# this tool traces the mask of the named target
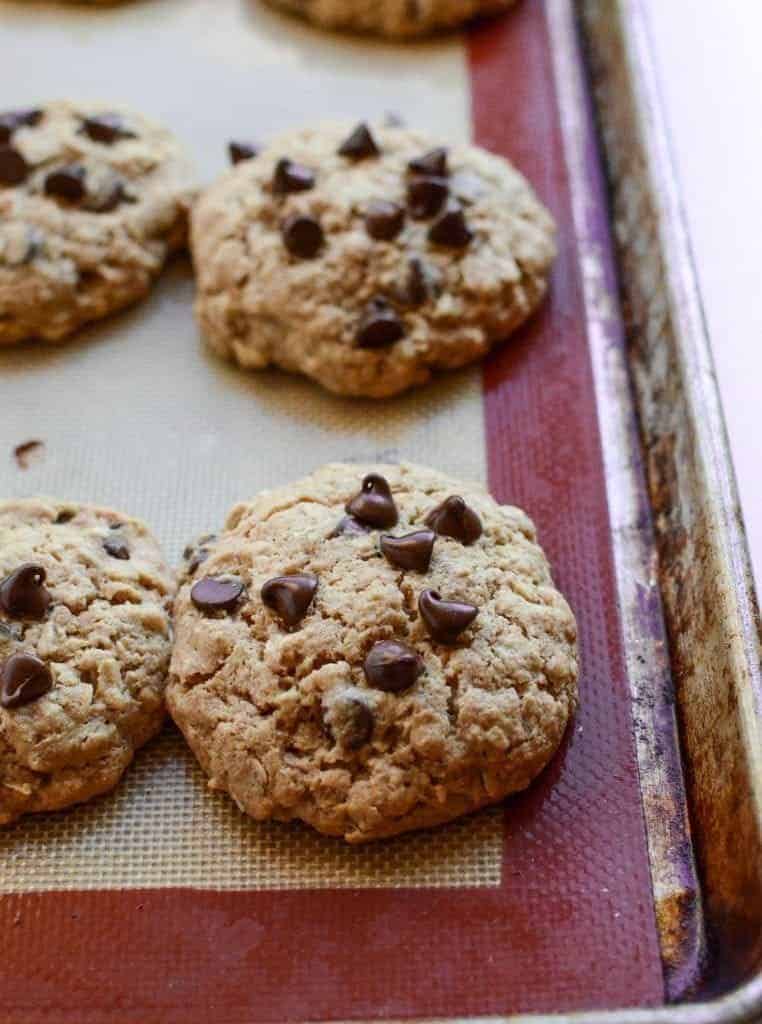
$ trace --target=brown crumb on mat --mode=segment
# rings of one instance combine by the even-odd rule
[[[44,454],[44,442],[40,440],[34,439],[22,443],[16,446],[13,450],[13,455],[19,468],[23,470],[27,469],[36,462],[41,460]]]

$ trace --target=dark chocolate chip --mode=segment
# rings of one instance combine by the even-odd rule
[[[327,723],[334,738],[341,746],[348,750],[358,750],[370,740],[374,727],[374,713],[362,697],[353,693],[345,693],[332,700]]]
[[[381,641],[374,644],[364,662],[364,672],[367,682],[375,688],[388,692],[399,692],[411,687],[423,671],[424,666],[422,658],[414,649],[403,643],[396,641]]]
[[[103,548],[110,556],[120,560],[129,560],[131,556],[130,550],[126,542],[123,538],[116,536],[107,536],[103,542]],[[111,528],[118,528],[118,526]]]
[[[301,214],[293,214],[286,219],[282,226],[282,236],[284,244],[291,254],[302,259],[312,259],[317,255],[324,243],[324,234],[319,222],[309,215]]]
[[[309,168],[295,163],[287,158],[283,158],[278,161],[275,169],[272,182],[272,191],[277,194],[285,194],[313,189],[315,182],[315,173]]]
[[[357,160],[374,156],[378,156],[380,151],[366,123],[359,123],[340,146],[338,150],[339,155]]]
[[[261,588],[261,598],[267,606],[274,610],[288,627],[293,627],[299,624],[305,616],[317,590],[319,580],[314,574],[300,573],[270,579]]]
[[[362,523],[353,516],[348,515],[341,518],[334,529],[328,536],[328,540],[343,535],[353,536],[360,535],[364,535],[370,532],[370,527]]]
[[[482,534],[482,523],[478,516],[466,503],[462,497],[455,495],[449,497],[426,516],[425,523],[438,534],[451,537],[467,545],[474,543]]]
[[[377,348],[392,344],[401,339],[405,333],[404,326],[395,311],[387,301],[380,297],[376,297],[368,303],[361,317],[356,334],[356,342],[360,348]]]
[[[418,604],[421,616],[428,632],[435,641],[445,644],[455,643],[459,635],[471,624],[478,614],[478,608],[468,603],[443,600],[438,592],[428,589],[421,593]]]
[[[444,178],[428,177],[422,177],[411,178],[407,190],[407,203],[411,216],[415,219],[428,219],[434,217],[441,209],[449,196],[449,187],[447,182]]]
[[[365,209],[364,216],[367,233],[373,238],[379,240],[391,240],[397,237],[404,225],[405,217],[405,212],[399,205],[393,202],[384,200],[374,200],[369,203]]]
[[[388,481],[380,474],[370,473],[363,480],[360,492],[347,503],[345,511],[358,520],[375,528],[388,528],[396,525],[398,518],[397,510]]]
[[[122,117],[115,113],[105,113],[86,117],[82,121],[82,132],[95,142],[107,145],[111,145],[124,139],[137,138],[136,133],[126,128]]]
[[[428,237],[431,242],[449,248],[465,248],[473,238],[473,233],[467,225],[462,208],[458,205],[450,204],[438,217],[429,229]]]
[[[236,606],[244,594],[244,584],[238,579],[224,579],[208,576],[196,582],[191,589],[191,599],[195,606],[204,612],[232,611]]]
[[[29,168],[21,153],[9,145],[0,145],[0,186],[14,186],[23,182],[29,172]]]
[[[45,178],[44,189],[47,195],[61,198],[73,203],[81,201],[86,194],[85,183],[85,168],[78,164],[71,164],[50,172]]]
[[[75,518],[76,512],[70,509],[63,509],[56,515],[55,524],[62,525],[71,521]]]
[[[473,237],[473,232],[466,222],[462,208],[454,203],[450,203],[439,215],[428,230],[428,240],[438,246],[443,246],[449,249],[464,249]]]
[[[444,148],[436,148],[417,158],[412,159],[408,164],[408,168],[412,173],[430,176],[441,177],[448,177],[447,156],[447,150]]]
[[[43,111],[37,109],[22,110],[10,111],[0,114],[0,143],[5,143],[9,142],[12,136],[17,129],[28,126],[34,126],[41,120]]]
[[[400,291],[400,300],[410,307],[418,307],[428,300],[433,291],[433,283],[431,275],[423,261],[418,257],[413,257],[409,259],[407,279]]]
[[[186,569],[189,574],[193,575],[203,562],[206,561],[210,553],[208,548],[202,546],[192,550],[185,549],[188,553],[184,555],[187,561]]]
[[[388,535],[383,535],[380,540],[380,548],[387,559],[393,566],[406,570],[411,570],[424,573],[429,567],[436,538],[436,534],[430,530],[421,530],[399,537]]]
[[[0,582],[0,609],[12,618],[41,621],[45,616],[51,602],[51,595],[45,587],[46,570],[38,564],[25,563]]]
[[[33,654],[25,652],[17,652],[7,659],[0,670],[0,703],[4,708],[13,709],[30,703],[40,698],[52,689],[53,685],[52,673],[47,665]]]
[[[231,141],[228,146],[228,151],[231,163],[235,165],[243,161],[255,158],[259,152],[258,147],[251,143],[244,141]]]

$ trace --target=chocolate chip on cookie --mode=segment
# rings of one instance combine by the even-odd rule
[[[259,152],[259,148],[252,143],[243,141],[234,141],[229,142],[228,149],[229,156],[232,164],[237,164],[241,162],[255,158]]]
[[[305,616],[313,600],[318,587],[318,577],[309,573],[301,573],[272,578],[263,585],[261,591],[262,599],[266,605],[277,613],[287,627],[293,627],[299,624]]]
[[[53,686],[53,676],[48,666],[39,658],[29,652],[17,652],[5,661],[0,669],[0,705],[7,709],[14,709],[34,702],[50,691]]]
[[[372,528],[368,525],[359,521],[358,519],[351,515],[347,515],[342,517],[333,529],[328,535],[328,539],[332,539],[341,536],[357,536],[369,534]]]
[[[123,118],[118,113],[109,112],[85,117],[82,122],[82,132],[88,136],[91,140],[104,145],[111,145],[126,139],[133,139],[137,137],[136,133],[125,126]]]
[[[42,621],[46,614],[51,602],[51,595],[44,585],[46,580],[46,571],[43,566],[26,562],[0,582],[0,610],[4,611],[10,618]]]
[[[373,645],[364,662],[364,674],[370,686],[384,691],[397,693],[411,688],[425,668],[423,660],[415,650],[406,644],[398,641],[380,641]]]
[[[351,499],[344,508],[346,512],[361,522],[376,528],[388,528],[396,525],[398,518],[398,513],[388,481],[381,474],[372,473],[364,477],[360,492]]]
[[[339,155],[353,159],[358,160],[379,155],[380,151],[366,123],[359,123],[350,134],[340,145],[338,151]]]
[[[119,536],[108,536],[103,541],[103,548],[111,557],[121,560],[129,560],[131,556],[130,548],[124,538]]]
[[[313,170],[305,166],[296,163],[287,158],[281,158],[276,165],[272,181],[272,191],[278,195],[311,190],[315,185],[316,177]]]
[[[320,223],[314,218],[305,214],[293,214],[284,221],[282,228],[282,237],[285,246],[291,254],[302,259],[312,259],[317,256],[324,243],[324,234]]]
[[[456,642],[460,634],[471,624],[478,614],[477,606],[463,602],[443,600],[438,592],[428,588],[421,593],[418,604],[420,613],[429,634],[435,641],[445,644],[452,644]]]
[[[433,223],[428,232],[428,237],[431,242],[444,247],[458,249],[465,248],[473,238],[473,233],[467,224],[462,208],[455,204],[449,204]]]
[[[0,186],[12,186],[21,184],[26,178],[29,172],[29,167],[25,159],[16,149],[9,145],[0,145]]]
[[[424,573],[428,570],[431,561],[436,535],[432,530],[419,530],[412,533],[397,537],[389,535],[383,535],[380,539],[380,549],[391,564],[398,568]]]
[[[449,187],[447,181],[443,178],[422,176],[413,178],[408,184],[407,191],[407,206],[412,217],[417,220],[433,218],[441,209],[449,196]]]
[[[371,300],[366,307],[358,325],[356,336],[357,345],[361,348],[377,348],[393,344],[402,338],[405,333],[404,326],[394,309],[387,300],[380,296]]]
[[[452,495],[434,509],[426,516],[425,523],[438,534],[451,537],[466,545],[472,544],[482,535],[482,524],[478,515],[469,507],[460,495]]]
[[[48,173],[45,178],[44,189],[46,195],[65,200],[71,203],[78,203],[85,197],[86,191],[85,183],[86,169],[82,164],[68,164]]]
[[[355,687],[348,688],[330,695],[325,716],[325,721],[331,735],[337,743],[345,749],[351,751],[359,750],[369,741],[374,731],[375,717],[363,692]]]
[[[198,609],[205,612],[230,611],[234,610],[242,598],[245,591],[244,584],[239,579],[224,579],[208,576],[197,581],[192,587],[190,596],[193,603]]]
[[[447,151],[445,147],[436,147],[423,155],[412,159],[408,163],[408,169],[412,174],[430,176],[440,178],[448,176]]]
[[[397,237],[403,228],[405,220],[405,211],[396,203],[385,200],[374,200],[367,205],[364,212],[364,218],[367,232],[373,239],[389,241]]]
[[[20,128],[37,125],[42,118],[43,114],[42,110],[34,108],[28,109],[4,112],[0,114],[0,143],[5,143],[9,142],[14,133]]]

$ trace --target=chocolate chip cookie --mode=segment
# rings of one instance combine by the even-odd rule
[[[379,34],[390,37],[412,37],[425,35],[452,28],[480,15],[495,14],[510,7],[515,0],[267,0],[275,6],[299,15],[323,27]]]
[[[238,158],[232,170],[205,192],[193,211],[191,239],[197,276],[197,315],[209,343],[218,353],[251,370],[273,365],[314,378],[329,390],[340,394],[385,397],[426,382],[435,371],[462,366],[479,358],[528,318],[543,298],[555,249],[553,220],[525,180],[507,161],[470,145],[441,146],[436,140],[398,126],[333,125],[287,133],[255,156]]]
[[[171,647],[169,606],[174,595],[174,580],[154,539],[142,523],[108,509],[42,499],[0,502],[0,825],[27,813],[53,810],[83,801],[114,787],[140,747],[158,731],[164,718],[163,695]]]
[[[185,243],[191,174],[186,158],[171,134],[138,114],[96,104],[78,105],[59,101],[40,108],[17,109],[0,113],[0,344],[10,344],[34,337],[59,342],[85,323],[103,317],[140,299],[147,293],[170,253]]]
[[[576,624],[568,604],[555,587],[531,522],[520,509],[498,505],[483,489],[414,465],[367,467],[329,464],[305,479],[235,507],[220,535],[188,551],[189,565],[175,604],[176,639],[167,694],[169,709],[209,777],[210,788],[227,791],[243,811],[258,819],[301,819],[322,832],[357,843],[451,820],[528,786],[557,749],[577,702]]]

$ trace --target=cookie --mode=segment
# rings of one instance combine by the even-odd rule
[[[545,766],[560,743],[577,701],[576,625],[572,611],[555,586],[531,521],[517,508],[498,505],[482,488],[415,465],[367,467],[333,464],[302,480],[234,508],[220,536],[202,541],[203,559],[194,547],[175,605],[176,636],[167,695],[169,710],[208,775],[211,789],[228,791],[241,809],[256,819],[303,820],[320,831],[356,843],[445,822],[524,789]]]
[[[176,585],[156,542],[143,523],[108,509],[42,499],[0,502],[0,825],[27,813],[56,810],[113,789],[139,748],[160,729],[164,715],[163,697],[171,646],[169,610]]]
[[[268,0],[272,5],[301,16],[314,23],[326,28],[378,34],[393,38],[422,36],[453,28],[477,16],[495,14],[511,6],[514,0]]]
[[[543,298],[555,249],[553,221],[524,178],[505,160],[470,145],[439,146],[437,140],[399,126],[330,125],[285,134],[252,159],[242,159],[203,195],[193,211],[191,235],[197,278],[197,316],[212,349],[249,370],[275,366],[310,377],[339,394],[385,397],[423,383],[437,370],[459,367],[478,359],[529,317]]]
[[[148,292],[170,253],[185,243],[191,174],[185,155],[169,133],[138,114],[96,104],[79,105],[58,101],[46,107],[0,112],[0,344],[10,344],[34,337],[59,342],[83,325],[134,303]]]

